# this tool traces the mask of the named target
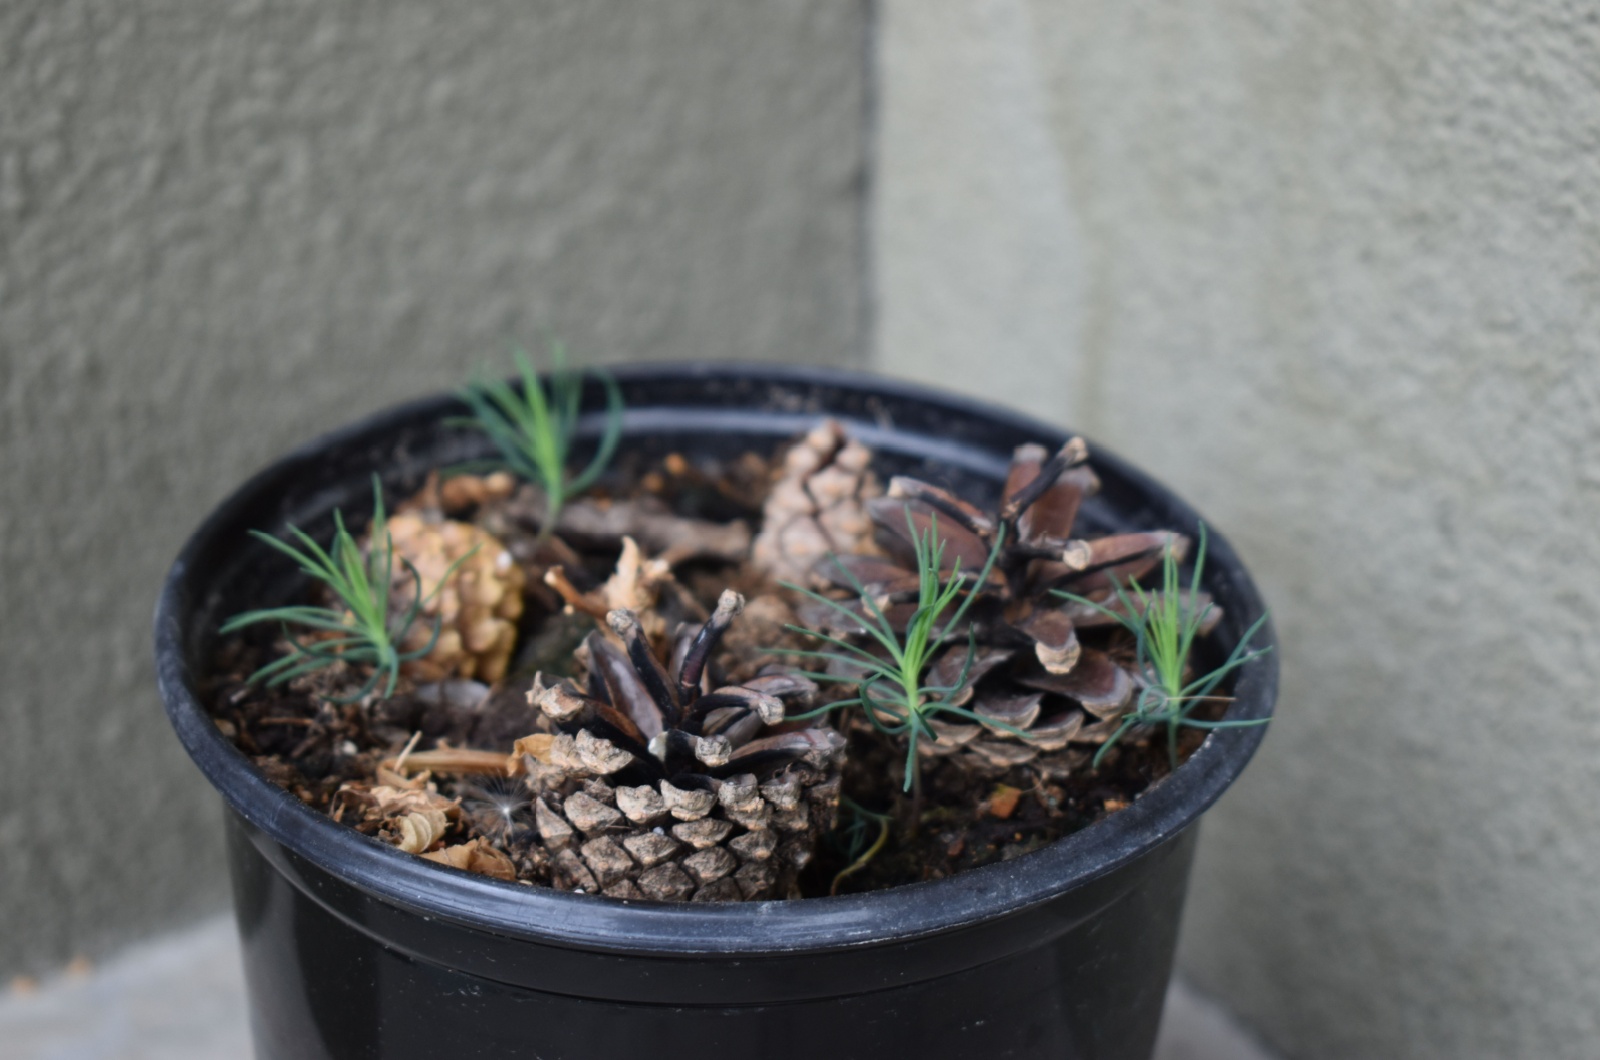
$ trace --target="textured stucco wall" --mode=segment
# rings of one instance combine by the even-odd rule
[[[165,729],[148,668],[149,616],[160,577],[189,527],[246,474],[295,442],[388,402],[457,382],[474,363],[501,363],[511,336],[535,343],[548,327],[592,359],[740,357],[833,363],[858,357],[861,341],[863,135],[866,12],[860,3],[545,0],[535,3],[215,3],[175,0],[119,5],[51,1],[0,5],[0,601],[0,980],[187,918],[224,901],[214,801]]]
[[[1404,4],[1221,0],[1185,5],[1119,0],[885,0],[881,24],[879,133],[873,210],[878,364],[1018,404],[1085,429],[1178,486],[1232,536],[1265,585],[1285,645],[1282,713],[1251,771],[1208,820],[1183,945],[1184,968],[1294,1058],[1593,1058],[1600,1035],[1600,770],[1600,437],[1600,20],[1581,4],[1435,0]]]

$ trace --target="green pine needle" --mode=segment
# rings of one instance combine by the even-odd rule
[[[1208,700],[1225,677],[1272,648],[1251,649],[1249,645],[1268,617],[1264,614],[1250,626],[1223,664],[1193,679],[1184,679],[1192,649],[1214,605],[1210,602],[1200,605],[1200,589],[1207,548],[1207,531],[1203,522],[1199,527],[1196,556],[1187,591],[1183,587],[1177,556],[1170,546],[1164,551],[1159,594],[1146,591],[1135,579],[1128,587],[1112,585],[1120,609],[1113,609],[1079,595],[1057,591],[1059,597],[1092,608],[1115,620],[1135,637],[1136,666],[1144,678],[1145,687],[1117,730],[1098,750],[1092,763],[1095,768],[1123,736],[1141,725],[1166,724],[1169,755],[1173,768],[1177,766],[1177,737],[1180,727],[1215,729],[1265,724],[1269,719],[1211,722],[1193,718],[1191,713]]]
[[[219,632],[227,635],[262,622],[279,622],[290,647],[289,654],[256,670],[248,680],[276,686],[339,662],[371,666],[372,674],[356,694],[330,701],[345,704],[363,699],[383,682],[383,697],[392,694],[402,664],[432,652],[441,628],[437,618],[426,646],[406,653],[397,648],[425,605],[470,552],[452,564],[433,591],[424,596],[420,574],[408,560],[398,557],[413,583],[412,602],[396,616],[389,615],[396,556],[384,509],[381,485],[373,475],[374,511],[370,529],[371,546],[365,554],[346,528],[341,511],[334,511],[335,535],[330,552],[296,526],[288,528],[297,545],[259,531],[249,531],[254,538],[294,560],[306,575],[323,583],[344,607],[292,606],[246,611],[224,622]],[[310,640],[298,639],[290,630],[292,626],[304,633],[333,634]]]
[[[528,353],[519,346],[513,351],[520,378],[520,390],[505,381],[477,376],[457,392],[473,416],[460,422],[485,432],[500,452],[499,465],[540,486],[546,498],[546,510],[540,536],[550,535],[567,500],[595,483],[614,454],[621,434],[623,405],[620,389],[608,372],[595,371],[606,392],[607,408],[605,429],[593,458],[580,474],[569,476],[567,466],[579,417],[584,373],[568,368],[564,346],[554,342],[551,353],[552,368],[541,382]]]
[[[847,796],[841,796],[840,807],[846,816],[847,823],[837,831],[849,864],[834,875],[828,894],[836,896],[845,880],[865,869],[883,850],[890,835],[891,815],[868,810]],[[874,827],[877,834],[869,844],[867,836]]]
[[[1025,738],[1027,733],[991,718],[984,718],[953,704],[947,699],[966,682],[976,653],[975,635],[969,633],[962,673],[952,686],[931,686],[924,682],[925,673],[937,651],[944,646],[978,595],[972,590],[948,618],[940,621],[968,587],[957,559],[947,580],[941,577],[946,544],[938,535],[936,514],[925,532],[917,532],[909,506],[905,511],[914,547],[919,580],[918,603],[903,634],[895,630],[877,602],[848,568],[833,558],[855,592],[866,614],[858,614],[845,604],[792,583],[782,584],[861,623],[887,657],[817,631],[791,625],[785,628],[823,642],[829,649],[787,653],[840,663],[857,673],[848,677],[822,672],[806,672],[814,680],[855,685],[858,694],[795,717],[812,717],[835,710],[858,707],[878,730],[894,736],[908,735],[904,790],[911,790],[918,774],[918,740],[938,738],[927,719],[944,713],[1004,729]],[[984,584],[996,561],[1003,543],[1003,528],[973,586]]]

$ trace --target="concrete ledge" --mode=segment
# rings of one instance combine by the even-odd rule
[[[0,994],[0,1053],[11,1060],[237,1060],[250,1055],[246,1002],[233,920],[219,916],[187,930],[132,947],[98,969],[59,974],[45,983]],[[1227,1013],[1179,982],[1172,988],[1154,1060],[1273,1060],[1246,1037]]]
[[[251,1056],[244,985],[232,917],[217,917],[190,929],[131,947],[96,970],[59,975],[28,991],[14,988],[0,997],[0,1054],[15,1060],[237,1060]]]

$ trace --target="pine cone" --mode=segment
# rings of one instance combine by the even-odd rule
[[[813,573],[818,561],[831,554],[859,553],[871,549],[872,524],[865,503],[882,492],[869,467],[871,453],[861,442],[847,437],[840,423],[826,419],[791,448],[784,457],[783,468],[764,505],[762,527],[751,549],[751,563],[776,580],[813,584]]]
[[[886,556],[846,556],[815,569],[836,588],[869,593],[892,624],[902,629],[917,605],[919,584],[913,537],[934,525],[944,546],[943,569],[948,578],[958,565],[962,576],[975,584],[1001,533],[1004,537],[987,580],[971,589],[979,594],[963,626],[935,659],[925,679],[928,686],[955,686],[967,667],[966,679],[948,699],[998,724],[971,724],[948,717],[930,720],[939,739],[919,741],[919,752],[931,756],[958,755],[980,772],[997,773],[1030,762],[1057,776],[1082,764],[1088,753],[1072,746],[1100,744],[1115,732],[1142,680],[1110,642],[1117,623],[1096,608],[1065,602],[1051,591],[1061,589],[1113,608],[1120,607],[1113,589],[1151,572],[1169,548],[1181,559],[1189,544],[1185,536],[1168,532],[1127,533],[1086,540],[1071,536],[1081,501],[1099,488],[1082,438],[1072,438],[1053,458],[1037,444],[1017,448],[998,508],[990,514],[930,483],[906,477],[891,478],[887,495],[867,505]],[[836,611],[814,603],[800,608],[801,620],[839,636],[865,634]],[[1221,614],[1214,607],[1207,616],[1207,631]],[[968,632],[977,644],[968,667]]]
[[[410,607],[417,596],[417,581],[399,560],[403,558],[416,569],[425,601],[419,615],[402,640],[401,651],[414,651],[426,646],[438,621],[438,638],[429,654],[405,665],[406,674],[420,683],[454,677],[470,678],[491,684],[504,676],[516,638],[516,622],[523,609],[524,572],[497,538],[472,524],[442,519],[429,519],[412,511],[394,515],[388,522],[396,559],[390,607],[400,612]]]
[[[843,737],[828,728],[779,728],[787,700],[805,700],[816,688],[804,677],[777,668],[737,686],[712,688],[707,663],[720,638],[745,605],[741,595],[728,590],[704,627],[682,627],[672,641],[669,666],[655,658],[635,612],[618,608],[607,616],[615,641],[596,630],[585,642],[586,691],[538,678],[529,696],[556,735],[538,740],[539,752],[527,757],[536,821],[554,887],[615,897],[707,901],[756,900],[787,896],[837,809]]]

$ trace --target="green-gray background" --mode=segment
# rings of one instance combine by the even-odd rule
[[[476,364],[507,364],[507,340],[559,333],[578,355],[600,359],[748,358],[840,362],[863,350],[864,11],[854,4],[768,3],[321,3],[219,4],[181,0],[115,5],[54,1],[0,5],[0,625],[0,974],[40,970],[218,907],[226,900],[215,800],[165,728],[149,667],[150,614],[160,579],[187,531],[245,476],[297,442],[390,402],[454,385]]]
[[[1600,545],[1600,217],[1600,25],[1582,5],[1494,0],[1327,4],[1304,0],[782,0],[467,5],[153,2],[115,7],[12,2],[0,9],[0,754],[0,974],[42,969],[216,908],[223,899],[212,801],[163,728],[146,663],[148,612],[159,576],[187,527],[239,478],[301,438],[398,398],[440,387],[546,326],[596,358],[725,356],[871,365],[1016,404],[1085,429],[1178,486],[1241,546],[1273,602],[1285,644],[1283,713],[1246,778],[1209,817],[1180,956],[1186,973],[1294,1058],[1588,1058],[1600,1034],[1600,709]]]

